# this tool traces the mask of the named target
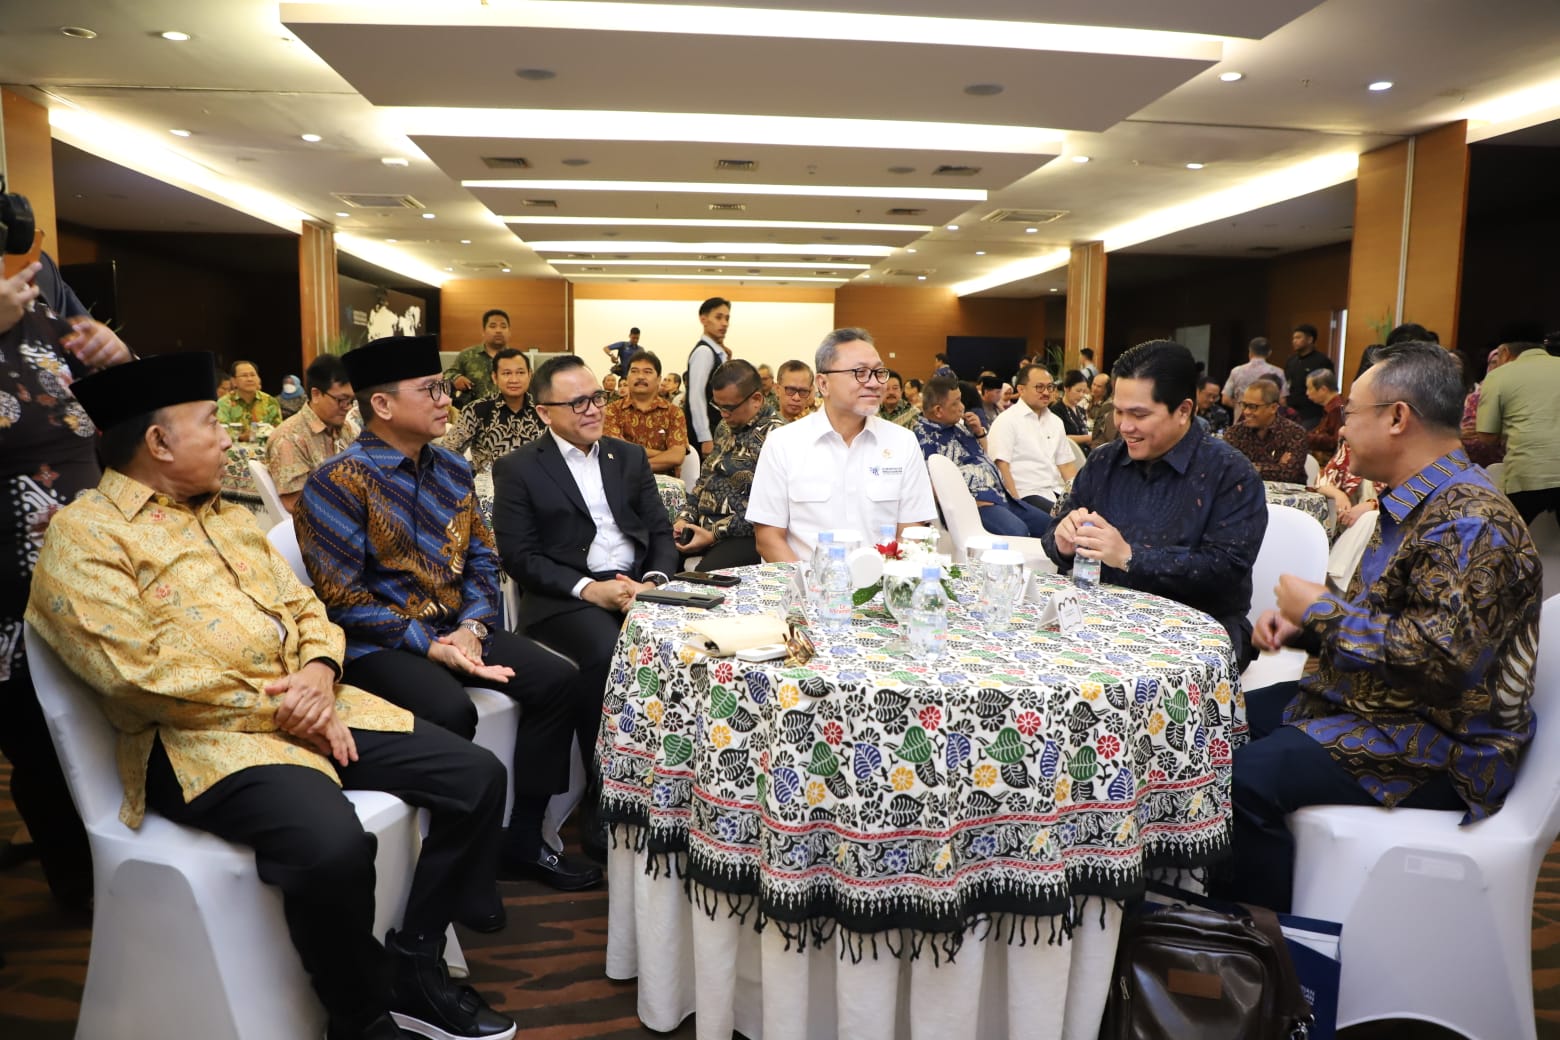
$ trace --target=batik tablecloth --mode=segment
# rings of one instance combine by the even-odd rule
[[[239,442],[235,441],[225,454],[221,480],[222,497],[243,505],[257,514],[264,514],[264,503],[249,470],[248,463],[252,460],[265,462],[266,446],[263,442]]]
[[[681,478],[656,474],[657,489],[670,518],[674,519],[684,506],[686,499],[686,488]],[[474,473],[474,488],[482,513],[491,530],[493,520],[494,483],[491,468],[485,468]]]
[[[1244,713],[1228,637],[1213,619],[1176,602],[1108,586],[1084,595],[1084,628],[1072,637],[1035,629],[1036,607],[1022,607],[1008,636],[994,637],[959,603],[950,610],[949,653],[933,664],[902,651],[902,632],[879,609],[858,610],[847,637],[828,637],[813,628],[819,654],[806,667],[713,660],[686,648],[681,632],[688,614],[675,606],[639,605],[627,619],[610,675],[600,740],[606,816],[639,827],[652,852],[687,853],[686,875],[711,890],[755,899],[760,917],[801,934],[808,929],[865,933],[901,928],[952,936],[985,914],[1066,917],[1077,896],[1125,897],[1138,892],[1146,865],[1198,866],[1222,855],[1229,837],[1228,796],[1232,743],[1244,737]],[[722,613],[753,614],[778,608],[785,570],[769,566],[741,569],[743,584],[726,592]],[[955,585],[961,600],[973,599],[973,582]],[[1057,576],[1040,576],[1050,589],[1067,585]]]
[[[1318,520],[1326,531],[1331,532],[1334,524],[1334,505],[1327,496],[1307,489],[1301,484],[1273,481],[1264,483],[1267,504],[1284,505],[1304,512]]]

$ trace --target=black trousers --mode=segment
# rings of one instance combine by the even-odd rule
[[[594,750],[601,722],[605,687],[615,646],[623,625],[624,615],[590,604],[583,604],[581,608],[555,615],[531,625],[526,633],[570,658],[579,669],[572,714],[574,729],[593,787],[596,774]]]
[[[569,736],[573,729],[572,700],[578,677],[574,664],[527,638],[507,631],[494,631],[485,663],[511,667],[515,675],[505,683],[471,679],[471,684],[503,693],[520,702],[521,710],[512,771],[518,818],[523,804],[539,825],[541,809],[552,795],[567,789],[569,761]],[[363,656],[346,665],[341,681],[371,692],[465,739],[472,739],[477,725],[477,712],[465,690],[468,680],[424,656],[401,650],[384,650]]]
[[[349,802],[328,776],[307,767],[284,765],[251,766],[223,779],[187,804],[160,741],[153,748],[148,768],[147,805],[166,818],[254,849],[259,878],[281,890],[289,934],[318,995],[333,1021],[366,1022],[388,1010],[388,957],[373,931],[376,838],[364,831]],[[411,734],[352,730],[360,759],[337,770],[345,790],[383,790],[431,813],[430,827],[419,854],[401,930],[436,938],[468,907],[485,906],[494,885],[506,780],[503,766],[487,751],[436,726],[419,720]]]
[[[716,542],[705,552],[699,565],[700,570],[709,571],[732,567],[758,564],[763,562],[757,550],[754,536],[749,535],[723,539]]]
[[[50,891],[63,903],[84,906],[92,894],[92,865],[87,834],[72,799],[24,657],[14,662],[10,679],[0,685],[0,751],[12,766],[10,788],[13,801],[35,844]]]
[[[1217,897],[1267,906],[1278,912],[1288,912],[1292,901],[1294,842],[1284,818],[1293,811],[1309,805],[1376,805],[1376,800],[1333,757],[1329,750],[1297,727],[1282,725],[1282,712],[1298,691],[1298,682],[1288,682],[1253,691],[1246,694],[1247,718],[1252,740],[1234,754],[1232,789],[1234,823],[1231,861],[1211,887]],[[1404,808],[1461,809],[1465,807],[1445,772],[1422,785],[1399,805]]]
[[[1560,487],[1532,491],[1514,492],[1507,495],[1529,527],[1545,512],[1553,513],[1560,523]]]

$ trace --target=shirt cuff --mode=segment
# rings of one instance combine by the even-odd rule
[[[584,598],[583,593],[584,589],[590,585],[594,579],[587,577],[579,580],[572,589],[572,594],[575,598],[583,600]]]

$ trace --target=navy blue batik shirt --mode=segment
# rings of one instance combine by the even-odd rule
[[[1117,439],[1092,451],[1057,513],[1058,517],[1080,507],[1096,512],[1118,529],[1131,548],[1130,566],[1126,572],[1102,566],[1102,581],[1172,599],[1210,614],[1228,630],[1238,659],[1246,655],[1252,626],[1247,618],[1252,596],[1252,569],[1268,523],[1264,485],[1247,457],[1192,424],[1182,439],[1161,458],[1146,463],[1130,459],[1125,440]],[[1043,536],[1044,550],[1064,573],[1073,561],[1058,554],[1054,529]]]

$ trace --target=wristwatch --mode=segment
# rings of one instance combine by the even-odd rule
[[[488,628],[482,623],[474,619],[470,619],[461,623],[460,627],[471,631],[481,642],[486,640],[488,633]]]
[[[644,581],[657,587],[665,585],[669,580],[668,576],[661,572],[657,571],[645,572]]]
[[[1120,568],[1123,573],[1129,572],[1133,554],[1131,546],[1127,545],[1127,554]]]

